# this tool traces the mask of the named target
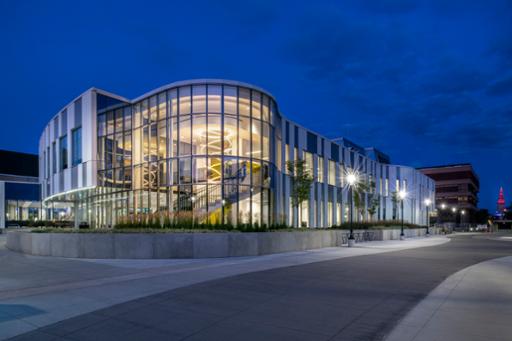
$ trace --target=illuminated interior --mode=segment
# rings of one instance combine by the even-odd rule
[[[270,155],[272,99],[258,91],[242,87],[210,85],[186,86],[167,90],[131,105],[130,118],[125,117],[127,110],[118,109],[98,113],[98,124],[105,124],[98,128],[98,159],[100,163],[98,177],[100,184],[97,195],[102,197],[102,205],[97,205],[98,226],[112,226],[118,218],[132,215],[161,212],[172,215],[191,213],[197,221],[221,221],[234,223],[249,223],[268,224],[270,205]],[[109,123],[124,113],[124,124]]]

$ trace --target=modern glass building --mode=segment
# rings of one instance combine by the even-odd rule
[[[53,117],[41,136],[39,150],[43,205],[45,218],[74,220],[76,224],[86,222],[93,227],[110,227],[122,219],[151,214],[173,218],[184,216],[199,221],[264,224],[281,222],[312,227],[325,227],[347,221],[349,212],[345,174],[351,170],[358,172],[361,179],[375,183],[375,194],[380,204],[371,218],[365,209],[353,218],[389,220],[399,216],[391,198],[393,190],[406,189],[409,195],[404,203],[404,220],[418,224],[426,224],[425,198],[434,199],[434,182],[411,167],[391,165],[387,156],[374,148],[362,148],[346,139],[330,140],[291,121],[282,115],[273,96],[261,88],[235,81],[203,79],[172,83],[131,100],[94,88],[87,90]],[[303,203],[299,215],[294,214],[290,196],[291,184],[286,168],[286,161],[304,159],[314,178],[309,201]],[[292,219],[300,215],[300,223]]]

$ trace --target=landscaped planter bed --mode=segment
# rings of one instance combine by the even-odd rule
[[[155,233],[132,233],[123,231],[123,233],[78,233],[74,232],[62,233],[57,232],[35,233],[28,231],[14,231],[8,232],[6,245],[11,250],[33,255],[78,258],[137,259],[194,258],[202,258],[252,256],[294,251],[301,251],[329,247],[341,246],[347,242],[349,231],[345,230],[315,230],[311,229],[304,231],[255,232],[242,233],[238,232],[197,232],[164,233],[153,231]],[[396,228],[388,229],[358,230],[354,231],[358,242],[374,240],[385,240],[400,239],[400,229]],[[404,229],[405,237],[417,237],[425,235],[426,228]],[[431,227],[430,234],[439,234],[439,229]]]

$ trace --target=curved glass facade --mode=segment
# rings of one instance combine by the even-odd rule
[[[222,84],[194,84],[159,91],[129,105],[122,104],[97,112],[97,137],[98,187],[92,200],[96,227],[114,225],[120,219],[140,214],[161,213],[173,218],[179,216],[192,218],[199,222],[218,222],[271,224],[272,197],[271,184],[274,167],[272,163],[274,127],[273,122],[276,111],[276,104],[270,96],[258,90],[246,87]]]

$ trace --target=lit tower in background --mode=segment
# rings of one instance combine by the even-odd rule
[[[497,216],[498,214],[501,218],[504,214],[505,210],[505,200],[502,187],[500,187],[499,196],[497,202]]]

